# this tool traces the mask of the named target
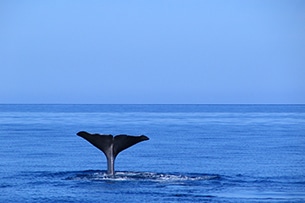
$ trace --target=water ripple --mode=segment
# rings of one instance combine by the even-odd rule
[[[169,181],[167,182],[180,181],[194,181],[211,180],[220,179],[220,175],[212,174],[180,174],[176,173],[170,174],[164,173],[142,172],[134,172],[126,171],[116,172],[114,176],[113,175],[109,175],[105,172],[107,171],[91,170],[86,170],[88,171],[70,172],[66,172],[66,174],[61,174],[67,177],[64,178],[67,180],[74,180],[97,181],[147,181],[164,182]]]

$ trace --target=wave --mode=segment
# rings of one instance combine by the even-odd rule
[[[300,202],[304,202],[305,198],[304,193],[304,176],[262,177],[238,174],[230,176],[224,174],[188,173],[169,173],[147,172],[121,171],[116,172],[115,175],[108,175],[105,170],[85,170],[83,171],[26,171],[19,173],[17,177],[6,177],[0,187],[1,190],[9,191],[7,194],[12,191],[27,190],[31,191],[33,187],[48,191],[53,190],[67,191],[72,188],[80,192],[86,191],[87,194],[92,194],[92,198],[100,198],[100,195],[94,196],[101,193],[109,197],[114,198],[118,194],[125,197],[135,196],[140,197],[144,194],[151,197],[156,195],[163,200],[163,199],[176,201],[178,197],[182,201],[191,202],[195,199],[202,202],[213,200],[221,202],[245,202],[250,200],[252,202],[277,202],[281,201]],[[139,188],[136,190],[129,190],[135,187]],[[11,183],[9,180],[15,180]]]
[[[141,181],[164,182],[179,182],[187,181],[191,182],[202,181],[213,181],[213,183],[223,183],[219,185],[242,186],[240,187],[257,185],[269,185],[278,186],[282,187],[286,185],[304,185],[305,181],[305,176],[296,176],[264,177],[241,175],[240,174],[232,176],[222,175],[217,174],[195,173],[169,173],[147,172],[123,171],[119,171],[115,172],[115,175],[110,175],[104,170],[86,170],[82,171],[66,171],[56,172],[46,171],[26,172],[20,173],[21,177],[28,178],[38,179],[43,180],[40,178],[46,179],[50,179],[89,181]]]
[[[217,180],[219,180],[222,176],[215,174],[202,174],[194,173],[190,174],[168,173],[141,172],[123,171],[119,171],[114,174],[116,175],[107,175],[106,171],[98,170],[87,170],[83,171],[60,172],[54,173],[44,173],[44,175],[49,176],[56,176],[60,177],[65,180],[70,180],[93,181],[147,181],[162,182],[193,181]]]

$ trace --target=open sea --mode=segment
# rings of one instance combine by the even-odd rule
[[[305,202],[305,105],[0,105],[0,202],[140,202],[230,202],[234,203],[245,202]],[[106,175],[107,163],[104,154],[85,140],[75,134],[79,131],[87,131],[91,133],[112,134],[147,135],[151,140],[139,143],[125,150],[118,155],[115,165],[116,173],[114,177]]]

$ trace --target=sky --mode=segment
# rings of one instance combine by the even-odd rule
[[[225,104],[305,104],[305,1],[301,0],[157,0],[150,1],[122,0],[107,1],[103,0],[0,0],[0,103],[5,104],[29,103],[34,104],[50,103],[62,104]]]

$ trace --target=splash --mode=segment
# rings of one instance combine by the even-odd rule
[[[104,171],[96,171],[90,170],[88,171],[72,172],[64,179],[68,180],[72,180],[95,181],[142,181],[165,182],[171,182],[176,181],[174,182],[185,181],[198,181],[211,180],[220,179],[220,175],[210,174],[192,174],[164,173],[142,172],[132,172],[128,171],[116,172],[114,176],[113,175],[109,175]]]

